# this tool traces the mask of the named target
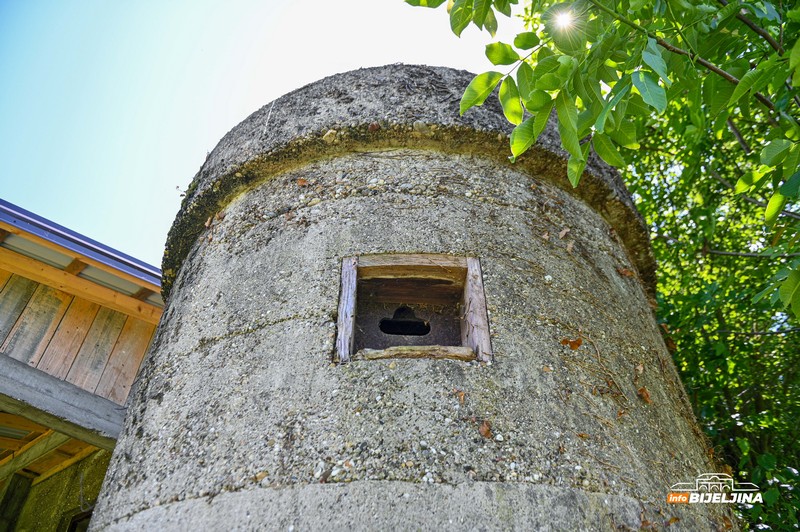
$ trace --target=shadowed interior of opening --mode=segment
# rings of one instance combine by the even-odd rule
[[[358,283],[354,343],[354,353],[364,348],[383,349],[395,346],[425,346],[430,345],[461,346],[461,302],[463,295],[463,284],[450,279],[406,278],[377,278],[363,279]]]
[[[401,305],[395,311],[391,318],[384,318],[380,320],[379,329],[384,333],[390,335],[399,335],[422,336],[427,335],[431,329],[429,322],[415,316],[414,310],[407,306]]]

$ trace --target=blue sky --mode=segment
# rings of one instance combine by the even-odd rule
[[[160,265],[165,237],[180,204],[180,195],[220,138],[248,115],[284,93],[331,74],[362,67],[398,62],[453,66],[478,72],[492,68],[483,55],[483,46],[494,39],[471,26],[459,39],[450,32],[444,7],[434,10],[410,7],[399,0],[365,0],[353,2],[330,0],[283,1],[269,0],[184,1],[56,0],[0,0],[0,197],[154,265]],[[499,40],[521,30],[521,21],[500,16]]]

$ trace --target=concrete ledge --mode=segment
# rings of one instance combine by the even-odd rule
[[[641,503],[633,498],[534,484],[478,482],[453,486],[384,481],[365,481],[345,484],[318,484],[279,488],[266,488],[224,493],[213,497],[186,500],[144,510],[114,523],[92,522],[93,529],[128,530],[157,529],[296,530],[607,530],[615,529],[638,530],[641,526]],[[709,523],[696,523],[696,529],[708,529]],[[693,517],[687,516],[688,521],[681,523],[690,526]]]
[[[125,408],[106,399],[86,391],[68,382],[60,380],[50,375],[4,355],[0,355],[0,409],[10,413],[20,415],[64,434],[107,450],[113,450],[121,429]]]

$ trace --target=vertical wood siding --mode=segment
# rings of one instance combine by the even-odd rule
[[[0,269],[0,355],[13,357],[56,377],[120,404],[124,404],[155,330],[155,326],[122,313]]]

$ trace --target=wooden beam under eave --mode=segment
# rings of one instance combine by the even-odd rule
[[[147,282],[126,272],[118,270],[92,258],[65,248],[46,239],[30,233],[23,231],[16,227],[1,221],[0,222],[0,229],[7,232],[21,237],[53,250],[89,265],[97,268],[129,281],[141,287],[145,287],[156,293],[161,292],[161,286]]]
[[[51,431],[38,438],[22,449],[0,462],[0,479],[4,479],[23,469],[70,440],[70,436],[53,431]]]
[[[32,487],[46,480],[56,474],[68,468],[72,465],[80,461],[94,453],[99,451],[99,449],[93,446],[88,446],[56,466],[44,472],[32,480],[31,487]]]
[[[57,289],[120,312],[152,324],[157,324],[163,311],[158,307],[89,281],[25,256],[6,249],[0,248],[0,268]]]
[[[1,228],[0,229],[0,243],[2,243],[10,234],[11,233]]]
[[[72,275],[77,275],[87,267],[88,265],[75,257],[64,269],[64,271]]]
[[[63,381],[5,355],[0,355],[0,410],[25,417],[30,420],[69,436],[107,450],[113,450],[122,426],[125,408],[109,400],[86,391],[69,382]]]
[[[12,429],[30,432],[46,432],[46,428],[23,417],[18,416],[7,413],[0,412],[0,426],[7,427]]]
[[[131,295],[131,297],[137,300],[144,301],[154,293],[152,291],[146,288],[140,288],[137,292]]]
[[[29,442],[19,439],[12,438],[0,437],[0,449],[5,449],[13,451],[17,451],[26,444]]]

